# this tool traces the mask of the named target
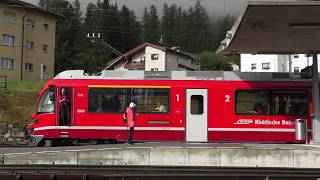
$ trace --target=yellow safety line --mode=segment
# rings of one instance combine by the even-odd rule
[[[129,85],[88,85],[89,88],[171,88],[171,86],[141,86],[131,85],[133,86]]]

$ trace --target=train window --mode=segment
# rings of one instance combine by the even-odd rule
[[[168,113],[170,109],[169,104],[169,89],[162,89],[142,88],[133,88],[131,92],[132,98],[133,100],[136,104],[136,112],[141,113]]]
[[[190,104],[191,111],[190,109],[191,113],[191,114],[195,115],[199,114],[203,114],[203,96],[201,95],[192,95],[191,98],[191,106]]]
[[[260,90],[238,90],[236,93],[236,112],[240,114],[271,114],[269,113],[268,102],[268,91]]]
[[[36,113],[49,113],[54,112],[54,101],[51,100],[53,99],[49,97],[52,96],[52,91],[51,93],[48,89],[42,96],[39,102],[38,108],[38,112]]]
[[[284,90],[276,90],[278,91],[274,91],[273,98],[273,114],[280,115],[306,115],[309,113],[308,110],[308,97],[306,92],[297,90],[297,91],[292,90],[288,91]]]
[[[106,113],[123,113],[125,112],[126,104],[126,89],[114,88],[93,88],[89,90],[89,112]]]

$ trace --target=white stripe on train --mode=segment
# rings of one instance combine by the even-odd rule
[[[55,130],[59,129],[68,130],[81,130],[79,129],[88,130],[127,130],[127,127],[119,126],[47,126],[43,127],[35,128],[34,131],[47,130]],[[179,131],[184,131],[185,129],[186,128],[174,127],[135,127],[135,130],[162,130]]]
[[[47,126],[43,127],[35,128],[34,131],[49,130],[56,130],[60,129],[65,130],[114,130],[127,130],[127,127],[119,126]],[[208,131],[227,131],[246,132],[295,132],[295,128],[208,128]],[[135,127],[135,130],[159,130],[178,131],[185,131],[185,127]],[[308,129],[308,132],[311,132],[311,129]]]

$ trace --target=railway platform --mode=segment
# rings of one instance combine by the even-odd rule
[[[70,165],[114,165],[121,166],[125,165],[144,166],[170,166],[174,167],[181,166],[186,167],[190,166],[207,167],[211,166],[218,167],[242,167],[249,168],[251,167],[258,168],[320,168],[320,145],[290,144],[256,144],[246,143],[242,144],[238,143],[136,143],[135,145],[117,144],[86,146],[47,147],[36,148],[26,147],[4,147],[0,148],[0,156],[2,164],[7,165],[17,165],[22,164],[37,165],[41,164]]]

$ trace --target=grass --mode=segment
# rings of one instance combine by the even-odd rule
[[[42,88],[44,84],[42,84],[39,82],[23,81],[7,81],[7,90],[35,90],[40,91]]]
[[[37,100],[37,96],[42,88],[42,85],[38,82],[29,82],[11,81],[7,81],[7,89],[0,87],[0,123],[4,123],[11,124],[17,127],[21,127],[22,126],[30,121],[28,118],[30,113],[35,113],[35,109]]]

